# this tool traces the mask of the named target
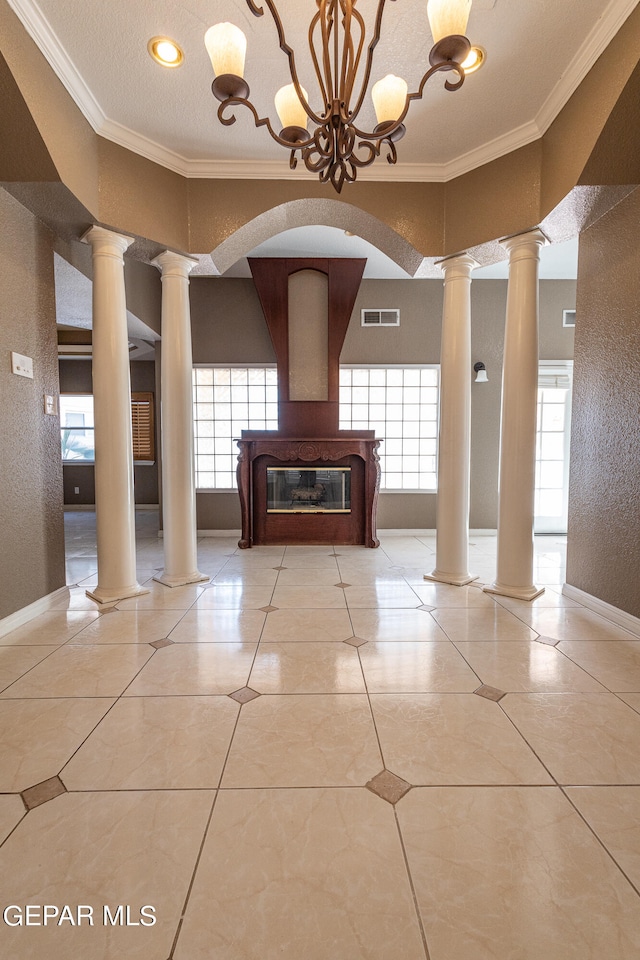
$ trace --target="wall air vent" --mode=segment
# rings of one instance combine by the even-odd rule
[[[400,326],[400,313],[399,309],[361,309],[361,324],[363,327]]]
[[[568,310],[563,310],[563,327],[575,327],[576,323],[576,309],[570,309]]]

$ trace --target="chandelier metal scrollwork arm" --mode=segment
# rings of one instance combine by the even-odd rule
[[[457,73],[456,80],[446,80],[443,87],[450,91],[458,90],[464,82],[465,74],[462,63],[470,48],[469,40],[461,33],[443,37],[435,43],[429,55],[430,65],[415,92],[406,94],[406,82],[390,77],[384,78],[403,84],[404,90],[392,119],[380,119],[373,131],[361,130],[356,124],[371,78],[375,50],[380,40],[386,0],[378,0],[372,36],[365,50],[366,23],[356,7],[357,0],[316,0],[317,10],[311,19],[308,34],[309,50],[324,108],[317,112],[312,109],[298,76],[294,51],[287,42],[283,25],[274,0],[263,0],[261,7],[253,0],[245,0],[253,16],[263,17],[267,8],[275,24],[280,48],[287,57],[292,84],[290,90],[299,119],[285,124],[280,107],[276,104],[284,125],[278,134],[268,117],[260,117],[249,97],[249,87],[240,75],[226,73],[215,78],[212,89],[219,101],[218,118],[223,125],[230,126],[236,122],[235,113],[229,113],[237,104],[247,107],[253,116],[256,127],[265,127],[274,141],[290,150],[290,169],[296,169],[299,155],[307,170],[318,175],[321,182],[330,182],[339,193],[345,182],[355,182],[359,169],[369,166],[380,156],[383,144],[387,147],[386,158],[391,165],[397,162],[396,142],[405,134],[404,120],[413,101],[422,99],[425,85],[437,72]],[[302,124],[305,114],[315,127],[311,134]],[[357,77],[362,62],[362,78]],[[356,94],[356,82],[361,85]]]

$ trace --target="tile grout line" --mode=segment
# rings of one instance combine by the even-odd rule
[[[614,864],[630,885],[638,897],[640,897],[640,887],[635,884],[630,878],[612,853],[601,839],[596,830],[590,823],[573,801],[566,791],[568,785],[559,785],[559,788],[564,796],[593,835],[597,842]],[[622,787],[628,785],[620,784],[609,785],[609,789],[614,788],[617,786]],[[596,785],[596,789],[605,785]]]
[[[240,704],[225,756],[220,772],[211,807],[205,828],[183,904],[174,939],[167,960],[173,960],[174,954],[180,935],[201,859],[216,805],[219,795],[224,774],[244,704]],[[256,645],[256,654],[258,649]]]
[[[529,742],[527,738],[518,727],[514,721],[503,707],[504,696],[497,704],[504,715],[541,765],[553,781],[553,785],[560,787],[560,785],[557,779],[547,765],[542,759],[537,752]],[[507,692],[505,696],[509,695]]]
[[[406,849],[395,804],[393,808],[393,813],[406,870],[417,920],[422,940],[425,956],[425,960],[431,960],[431,956],[428,945],[426,934],[413,879]]]

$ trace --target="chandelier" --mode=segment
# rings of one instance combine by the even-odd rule
[[[226,127],[236,122],[233,106],[242,105],[252,112],[256,127],[264,126],[275,142],[290,150],[290,169],[296,169],[299,155],[308,171],[318,174],[320,182],[331,182],[339,193],[345,182],[355,182],[359,168],[370,166],[385,146],[388,163],[397,162],[396,144],[406,133],[404,121],[412,101],[421,99],[426,82],[437,72],[454,72],[457,78],[444,82],[446,90],[459,90],[465,78],[463,63],[471,48],[465,34],[472,0],[427,0],[427,12],[434,43],[429,55],[429,67],[414,93],[408,93],[407,83],[401,78],[389,75],[375,83],[371,91],[377,123],[371,132],[358,128],[357,119],[363,105],[371,76],[375,48],[380,39],[385,0],[378,0],[373,34],[367,46],[365,20],[356,8],[357,0],[315,0],[317,9],[309,24],[308,44],[318,86],[320,106],[317,110],[310,105],[308,95],[299,80],[294,51],[286,41],[283,25],[274,0],[264,0],[276,26],[280,49],[286,54],[292,82],[278,91],[275,97],[275,108],[283,128],[277,133],[268,117],[261,117],[249,99],[250,91],[244,76],[246,38],[239,28],[229,23],[220,23],[207,30],[205,41],[215,76],[211,91],[219,101],[218,118]],[[264,16],[264,9],[251,0],[245,2],[256,17]]]

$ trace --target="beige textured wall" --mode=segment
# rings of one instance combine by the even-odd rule
[[[640,220],[640,190],[637,190],[582,235],[578,277],[571,463],[567,582],[608,603],[640,618],[640,324],[638,320],[638,303],[640,299],[640,270],[638,258],[638,224]]]
[[[191,178],[188,182],[190,221],[190,250],[194,253],[211,252],[238,229],[268,210],[291,201],[336,198],[334,192],[328,193],[328,187],[314,180],[278,181],[203,180]],[[444,249],[444,185],[433,183],[398,183],[359,182],[350,185],[344,201],[376,217],[403,237],[425,256],[442,256]],[[286,221],[276,228],[275,233],[287,228]]]
[[[440,280],[362,281],[341,354],[341,363],[439,363],[443,286]],[[487,366],[489,383],[472,385],[471,494],[471,528],[496,528],[502,358],[507,285],[503,280],[479,280],[471,283],[473,361],[482,360]],[[191,284],[191,307],[195,362],[237,362],[273,363],[275,359],[252,280],[194,279]],[[540,286],[540,357],[549,360],[572,359],[574,330],[562,327],[562,310],[575,307],[575,281],[541,281]],[[380,529],[431,529],[435,527],[436,495],[383,493],[379,497],[378,522]],[[198,529],[238,529],[240,520],[236,494],[198,493]],[[363,328],[360,323],[360,309],[399,307],[402,321],[399,328]]]
[[[543,139],[542,189],[541,200],[541,219],[556,206],[578,182],[588,182],[581,179],[581,172],[586,165],[611,112],[640,59],[640,5],[634,11],[589,72],[579,87],[546,132]],[[615,165],[623,154],[618,150],[609,158]],[[603,178],[598,183],[612,182]]]
[[[3,54],[38,128],[60,178],[84,206],[97,213],[99,188],[98,171],[97,139],[92,129],[58,79],[5,0],[0,0],[0,43]],[[21,132],[15,131],[17,137]]]
[[[97,137],[99,164],[100,198],[98,216],[99,221],[124,233],[149,239],[162,248],[167,247],[181,251],[189,250],[189,236],[187,190],[187,180],[175,173],[102,138]]]
[[[4,191],[0,189],[0,291],[0,397],[0,491],[0,529],[3,533],[0,554],[0,620],[65,584],[62,479],[60,452],[59,417],[44,415],[43,394],[58,395],[57,347],[55,321],[52,238],[42,225]],[[28,379],[10,373],[10,351],[33,358],[34,380]]]
[[[276,358],[256,290],[252,279],[209,279],[196,277],[190,281],[193,363],[275,363]]]
[[[540,213],[542,141],[537,141],[453,180],[446,184],[445,227],[445,255],[449,255],[489,241],[523,231],[539,223]]]

